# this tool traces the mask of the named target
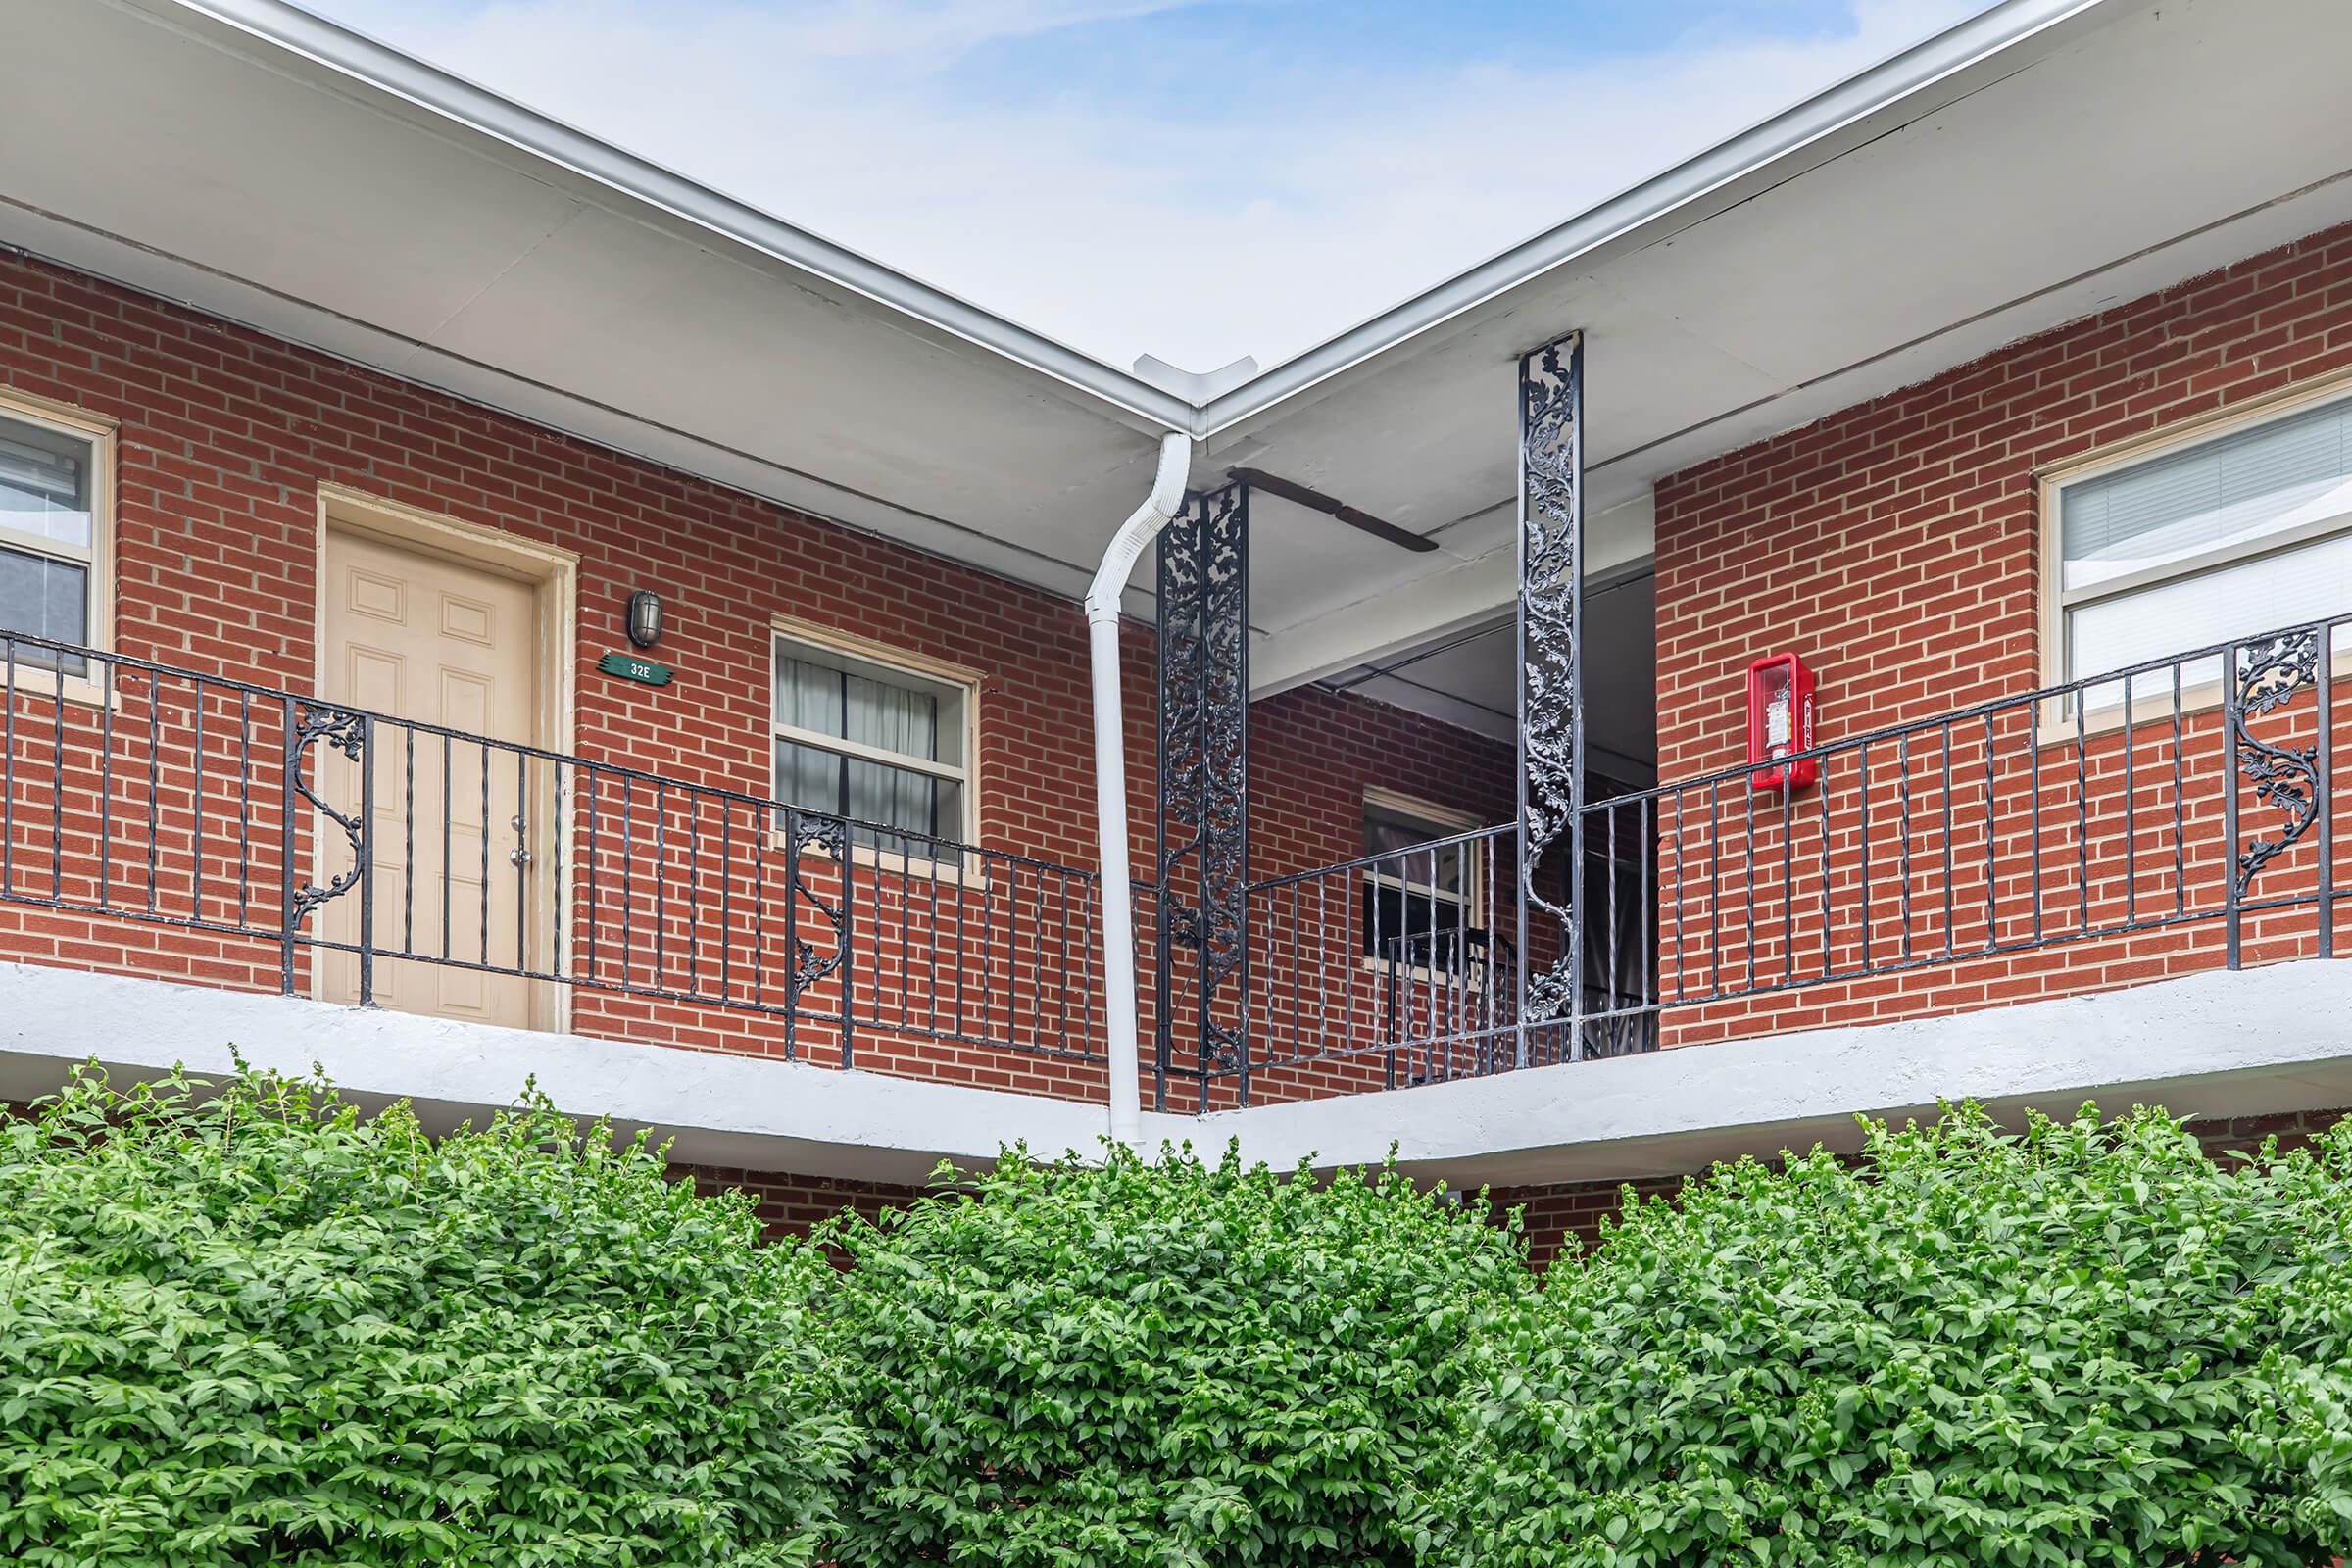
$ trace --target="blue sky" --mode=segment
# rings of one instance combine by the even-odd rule
[[[1200,370],[1248,352],[1269,365],[1837,79],[1986,7],[1990,0],[305,0],[316,9],[1117,364],[1145,351]]]

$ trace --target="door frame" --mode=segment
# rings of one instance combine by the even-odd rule
[[[525,583],[533,589],[535,701],[530,744],[561,756],[570,756],[574,743],[579,556],[574,552],[328,481],[318,485],[314,562],[313,692],[323,694],[326,675],[326,549],[329,532],[355,534]],[[544,933],[553,908],[574,908],[575,856],[540,856],[540,870],[530,880],[529,932]],[[572,986],[560,982],[535,982],[530,1000],[531,1028],[563,1033],[571,1029]],[[323,1001],[324,964],[312,962],[312,997]],[[313,830],[313,855],[320,840]],[[552,866],[562,861],[560,882]]]

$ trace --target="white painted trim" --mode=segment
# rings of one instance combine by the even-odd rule
[[[415,553],[483,569],[532,586],[535,629],[533,734],[528,743],[564,758],[573,754],[576,730],[579,557],[574,551],[325,481],[318,486],[314,559],[313,693],[326,690],[326,588],[324,567],[328,533],[335,530],[376,539]],[[533,934],[566,930],[554,911],[575,907],[576,856],[539,856],[543,867],[561,862],[560,882],[552,869],[530,879],[533,906],[525,926]],[[533,1019],[559,1032],[570,1028],[573,998],[569,984],[534,981],[530,1001]],[[323,996],[324,964],[312,962],[313,997]],[[560,972],[565,955],[551,954],[542,967]],[[321,839],[315,826],[311,839],[314,854]]]
[[[435,68],[280,0],[171,0],[175,8],[499,141],[598,186],[794,267],[1146,420],[1202,438],[1264,412],[1393,347],[1611,243],[1665,224],[1713,196],[1828,157],[1841,135],[1889,111],[1914,119],[1937,107],[1939,86],[1973,70],[1999,69],[1998,57],[2039,39],[2044,50],[2127,12],[2119,0],[2008,0],[1881,62],[1260,374],[1198,403],[1028,329]]]
[[[9,529],[0,533],[16,549],[85,566],[87,570],[84,646],[103,654],[115,652],[117,560],[119,549],[117,503],[120,421],[113,416],[0,384],[0,416],[89,444],[91,539],[87,550]],[[111,669],[100,679],[26,666],[20,657],[14,674],[14,689],[20,694],[54,695],[69,703],[97,707],[119,706]]]
[[[977,670],[782,614],[772,617],[765,681],[769,696],[767,760],[770,799],[786,805],[776,767],[775,740],[919,773],[960,785],[960,821],[956,832],[940,835],[971,847],[979,845],[982,833],[980,744],[983,674]],[[788,643],[809,651],[816,662],[835,668],[863,664],[915,688],[927,688],[956,703],[963,760],[961,766],[931,761],[783,723],[777,719],[777,662]],[[959,868],[958,879],[980,875],[976,862]],[[863,861],[879,868],[885,863],[879,858]]]
[[[1220,1112],[1201,1118],[1196,1139],[1205,1146],[1238,1137],[1245,1158],[1288,1166],[1311,1150],[1319,1166],[1377,1163],[1394,1145],[1402,1164],[1460,1183],[1532,1183],[1621,1179],[1697,1169],[1716,1159],[1822,1145],[1849,1150],[1859,1142],[1855,1116],[1934,1115],[1940,1102],[1973,1098],[2007,1115],[2029,1106],[2062,1114],[2094,1098],[2112,1111],[2149,1102],[2190,1118],[2352,1105],[2352,962],[2312,959],[2236,972],[2219,970],[2124,990],[1893,1023],[1800,1032],[1549,1067],[1396,1091]]]
[[[1379,1164],[1391,1149],[1414,1172],[1467,1185],[1622,1179],[1699,1168],[1713,1159],[1811,1146],[1853,1147],[1856,1115],[1932,1114],[1940,1100],[1975,1098],[2005,1113],[2030,1105],[2060,1113],[2094,1096],[2111,1110],[2149,1102],[2185,1116],[2226,1116],[2352,1105],[2352,961],[2306,960],[2240,972],[2216,971],[2128,990],[1898,1023],[1805,1032],[1198,1117],[1144,1113],[1144,1146],[1187,1141],[1209,1151],[1237,1139],[1244,1157],[1278,1167]],[[17,963],[0,963],[0,1099],[35,1097],[90,1057],[126,1072],[227,1070],[231,1042],[254,1065],[301,1072],[318,1062],[334,1082],[371,1102],[408,1097],[439,1127],[506,1104],[530,1077],[565,1111],[659,1129],[680,1160],[911,1183],[944,1158],[967,1165],[992,1161],[1000,1144],[1023,1143],[1039,1157],[1098,1150],[1103,1112],[1095,1104],[730,1054],[584,1038]]]
[[[2155,429],[2097,447],[2035,470],[2039,575],[2036,591],[2043,686],[2054,687],[2067,683],[2067,615],[2071,610],[2335,536],[2352,526],[2352,514],[2342,514],[2073,591],[2064,588],[2061,496],[2072,486],[2342,399],[2352,388],[2352,368],[2304,379],[2273,392],[2167,423]],[[2072,738],[2073,722],[2052,700],[2040,719],[2043,744]],[[2182,696],[2183,711],[2219,706],[2219,685]]]

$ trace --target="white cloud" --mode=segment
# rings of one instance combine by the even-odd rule
[[[1697,36],[1654,55],[1405,68],[1333,88],[1312,64],[1251,77],[1251,97],[1209,118],[1175,114],[1163,93],[1123,101],[1065,89],[1022,98],[975,94],[955,68],[982,46],[1008,46],[1084,22],[1178,9],[1185,0],[851,0],[766,11],[631,0],[505,0],[485,10],[416,9],[401,0],[313,0],[402,46],[799,223],[1119,364],[1146,350],[1201,370],[1248,352],[1269,365],[1983,7],[1986,0],[1851,0],[1853,24],[1831,37]]]

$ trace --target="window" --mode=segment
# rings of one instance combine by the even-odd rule
[[[84,646],[105,646],[105,565],[109,437],[105,429],[17,399],[0,396],[0,629]],[[85,660],[20,644],[17,663],[85,675]]]
[[[803,639],[780,635],[776,642],[774,730],[776,798],[785,804],[852,819],[852,842],[918,860],[954,861],[969,840],[971,682],[923,673]]]
[[[1401,962],[1413,967],[1450,968],[1465,950],[1483,951],[1483,912],[1479,893],[1478,842],[1454,843],[1423,848],[1475,830],[1475,819],[1377,791],[1367,798],[1363,819],[1363,854],[1377,858],[1364,871],[1362,894],[1360,952],[1368,959]]]
[[[2352,602],[2352,395],[2340,394],[2055,482],[2055,574],[2060,654],[2051,673],[2070,680],[2163,658],[2169,654],[2339,613]],[[2183,670],[2183,683],[2215,679],[2217,667]],[[2090,706],[2120,701],[2120,688],[2092,695]]]

